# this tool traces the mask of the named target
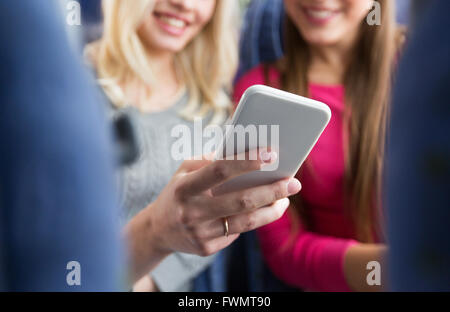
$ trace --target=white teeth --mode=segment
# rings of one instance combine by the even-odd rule
[[[308,14],[312,17],[320,19],[325,19],[331,17],[333,13],[332,11],[324,10],[308,10]]]
[[[160,19],[169,25],[175,27],[179,28],[183,28],[186,26],[186,22],[182,20],[176,18],[165,16],[160,16]]]

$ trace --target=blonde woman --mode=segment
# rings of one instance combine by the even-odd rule
[[[214,1],[210,0],[194,1],[142,0],[136,1],[108,0],[103,3],[105,21],[103,37],[89,48],[98,77],[113,106],[117,109],[131,107],[135,109],[126,109],[137,119],[139,140],[142,153],[138,162],[125,170],[121,180],[123,184],[123,205],[131,217],[154,201],[179,166],[179,162],[173,160],[170,154],[171,145],[174,140],[171,136],[172,128],[183,123],[193,128],[192,121],[196,115],[206,117],[209,122],[221,122],[227,117],[228,101],[224,94],[224,88],[228,87],[233,76],[236,62],[236,47],[234,33],[227,26],[232,24],[233,12],[233,4],[229,1]],[[204,269],[214,259],[181,254],[174,254],[168,258],[151,273],[159,289],[164,291],[191,290],[190,283],[195,276]]]
[[[237,60],[237,51],[234,24],[234,1],[217,0],[105,0],[103,4],[104,14],[104,35],[100,40],[88,47],[87,52],[102,86],[112,105],[114,113],[126,110],[135,117],[141,153],[138,161],[123,171],[121,179],[123,193],[122,202],[130,220],[125,230],[130,247],[132,266],[136,268],[132,274],[132,281],[151,271],[135,285],[134,290],[191,291],[193,279],[213,261],[212,257],[206,258],[174,252],[180,251],[207,256],[227,246],[241,233],[275,220],[288,206],[287,195],[299,191],[300,185],[297,180],[281,181],[277,184],[228,195],[215,199],[206,191],[234,175],[251,170],[257,170],[262,164],[273,161],[276,156],[267,152],[262,152],[259,162],[249,162],[245,165],[229,162],[209,165],[203,161],[182,163],[175,161],[170,152],[175,139],[171,135],[171,131],[175,126],[184,125],[193,130],[193,120],[197,117],[204,118],[204,124],[213,123],[220,124],[227,118],[230,102],[226,94],[235,71]],[[251,207],[241,207],[243,197],[251,201]],[[226,235],[224,235],[224,220],[228,221],[226,225]],[[184,194],[181,201],[177,194]]]

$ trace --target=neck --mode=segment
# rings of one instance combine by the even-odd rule
[[[157,79],[157,84],[156,88],[163,86],[168,87],[166,86],[171,86],[174,84],[178,85],[177,77],[176,73],[175,64],[175,54],[171,52],[148,52],[147,54],[153,66],[154,74]]]
[[[310,48],[311,62],[310,81],[318,83],[331,84],[342,84],[344,80],[346,71],[351,61],[354,56],[353,49],[356,43],[357,37],[352,35],[353,38],[333,45],[311,45]]]
[[[166,109],[174,104],[174,97],[176,96],[180,86],[176,71],[175,62],[175,54],[170,52],[158,52],[147,50],[147,57],[152,65],[152,69],[155,80],[151,86],[138,82],[135,85],[133,81],[127,88],[133,104],[146,112],[160,111]]]
[[[343,49],[338,46],[312,46],[310,49],[312,61],[315,62],[319,62],[330,66],[337,67],[344,67],[347,63],[349,59],[348,54],[350,53],[350,49]]]

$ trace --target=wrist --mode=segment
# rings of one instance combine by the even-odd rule
[[[350,246],[347,250],[344,256],[344,273],[349,287],[354,291],[381,291],[384,285],[369,285],[367,282],[368,271],[367,266],[370,262],[375,261],[381,263],[387,251],[387,246],[379,244],[367,244],[361,243]]]
[[[150,275],[147,275],[137,282],[136,283],[133,288],[133,292],[157,292],[159,291],[155,283]]]
[[[154,213],[152,213],[153,207],[153,203],[143,210],[143,231],[147,240],[146,245],[152,250],[152,254],[155,258],[159,258],[163,259],[172,253],[171,249],[167,245],[165,242],[165,228],[161,221],[157,220]]]
[[[157,228],[153,219],[152,213],[149,213],[151,206],[143,210],[129,222],[125,229],[125,234],[127,238],[130,252],[130,259],[131,263],[130,272],[131,274],[130,278],[132,283],[133,283],[152,270],[172,252],[163,248],[162,242],[159,238],[162,233],[159,233]]]

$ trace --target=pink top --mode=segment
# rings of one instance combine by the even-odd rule
[[[302,199],[307,206],[311,216],[311,230],[300,229],[292,239],[290,218],[287,213],[279,220],[258,230],[258,235],[265,260],[274,273],[282,280],[289,284],[306,290],[323,291],[350,291],[345,278],[343,266],[345,253],[349,246],[356,244],[354,228],[351,222],[344,212],[344,140],[343,131],[344,87],[340,85],[334,86],[328,86],[309,84],[309,90],[311,98],[326,103],[332,111],[332,118],[328,126],[310,155],[299,177],[302,183]],[[266,84],[263,67],[259,66],[248,72],[235,85],[234,99],[238,100],[247,88],[256,84]],[[269,72],[270,86],[279,87],[279,72],[272,67]]]

